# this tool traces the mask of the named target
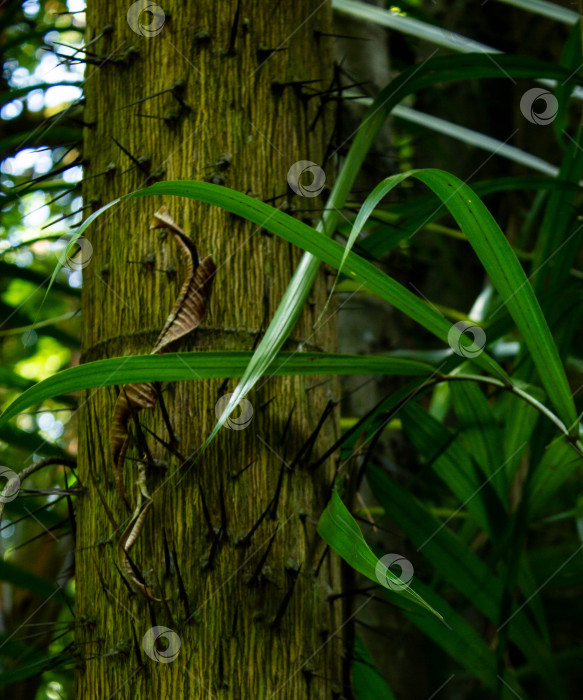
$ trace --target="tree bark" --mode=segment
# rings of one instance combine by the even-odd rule
[[[151,455],[163,465],[148,471],[147,484],[154,503],[131,557],[160,602],[148,601],[128,588],[116,566],[117,541],[132,513],[124,505],[113,483],[110,432],[117,389],[105,388],[83,395],[79,423],[79,477],[88,488],[79,500],[76,557],[78,671],[78,698],[336,698],[344,694],[341,602],[327,599],[341,590],[339,563],[316,534],[315,524],[327,500],[335,469],[331,462],[312,472],[293,460],[316,427],[328,401],[338,399],[337,385],[320,377],[264,379],[248,397],[253,409],[251,423],[243,431],[225,428],[191,470],[181,469],[182,458],[196,452],[216,421],[215,406],[222,392],[231,392],[236,383],[193,379],[163,387],[164,405],[180,441],[175,455],[149,431],[170,442],[160,404],[137,415]],[[84,201],[104,203],[159,179],[204,179],[251,194],[315,222],[320,199],[295,195],[287,185],[287,173],[294,162],[307,159],[322,166],[332,118],[319,97],[308,99],[309,87],[325,91],[332,77],[329,4],[194,0],[150,6],[151,13],[127,17],[125,4],[112,19],[112,5],[104,0],[90,0],[88,7],[88,42],[113,24],[89,49],[109,60],[86,69],[86,120]],[[103,214],[87,232],[94,253],[83,273],[82,361],[150,352],[181,288],[185,269],[172,238],[149,228],[152,214],[163,204],[197,245],[201,258],[211,254],[217,267],[209,308],[200,328],[181,345],[180,350],[252,349],[274,312],[301,254],[264,231],[222,211],[189,200],[146,198],[131,201]],[[336,329],[333,320],[314,326],[328,290],[322,273],[286,350],[334,350]],[[143,637],[153,626],[169,627],[181,647],[172,663],[156,662],[144,652]],[[137,503],[137,449],[131,448],[124,465],[125,483],[131,508]],[[333,414],[323,422],[312,456],[330,445],[338,435]],[[115,531],[104,503],[120,526]]]

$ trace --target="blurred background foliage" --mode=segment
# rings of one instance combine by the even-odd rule
[[[556,444],[553,428],[503,393],[441,384],[395,415],[367,457],[355,515],[375,553],[398,551],[413,560],[420,593],[449,619],[456,632],[407,608],[393,595],[377,586],[374,602],[357,618],[354,681],[357,698],[422,700],[437,692],[449,698],[523,697],[536,699],[578,697],[582,681],[583,506],[578,456]],[[0,194],[2,214],[0,233],[0,401],[2,409],[30,385],[78,362],[79,298],[83,271],[63,267],[42,307],[41,303],[60,250],[95,203],[82,201],[83,153],[83,77],[103,60],[83,41],[84,1],[28,0],[0,5],[1,98],[0,103]],[[580,156],[581,93],[569,97],[572,84],[551,86],[561,105],[556,119],[546,127],[532,123],[520,111],[520,97],[537,83],[527,78],[483,79],[477,74],[462,81],[429,85],[401,103],[369,154],[336,235],[344,241],[361,203],[383,176],[416,167],[440,167],[467,181],[483,196],[534,283],[566,367],[579,412],[583,355],[581,345]],[[74,494],[81,486],[75,477],[75,395],[51,398],[0,429],[0,464],[19,473],[34,464],[44,465],[23,482],[19,497],[6,503],[1,527],[0,686],[14,698],[73,698],[72,669],[93,651],[74,646],[73,624],[92,624],[74,617]],[[334,0],[338,35],[336,62],[345,100],[337,100],[339,145],[352,135],[369,100],[397,73],[435,56],[476,51],[496,63],[496,51],[565,66],[577,82],[582,66],[580,28],[573,3],[522,2],[518,0],[403,2],[398,6]],[[452,322],[471,317],[479,323],[497,308],[497,299],[476,256],[451,218],[420,185],[409,181],[392,193],[371,218],[356,248],[409,289],[429,300]],[[442,346],[425,331],[382,301],[359,294],[341,308],[340,343],[342,352],[387,353],[440,361]],[[350,431],[363,416],[380,421],[378,402],[404,387],[402,378],[368,379],[359,377],[344,381],[342,428]],[[497,341],[492,353],[514,377],[530,381],[532,372],[519,335],[505,316],[488,336]],[[466,467],[476,476],[492,458],[507,466],[508,490],[505,504],[488,484],[467,508],[455,476]],[[524,485],[539,467],[557,474],[539,508],[525,516]],[[529,626],[496,629],[517,605]],[[483,566],[492,574],[490,597],[476,583]],[[422,554],[424,533],[438,526],[440,534]],[[338,286],[339,299],[353,291],[345,279]],[[541,274],[541,263],[563,250]],[[338,151],[340,169],[349,141]]]

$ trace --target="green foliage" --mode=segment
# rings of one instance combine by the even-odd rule
[[[18,472],[40,458],[68,459],[74,430],[65,420],[77,403],[70,393],[115,384],[231,376],[241,379],[207,443],[261,378],[286,374],[382,375],[390,380],[390,392],[365,415],[346,416],[348,426],[330,453],[340,453],[341,467],[360,456],[360,474],[376,498],[363,510],[372,526],[363,532],[353,516],[349,493],[340,499],[341,478],[317,527],[324,540],[358,572],[379,585],[374,593],[398,607],[404,635],[412,625],[422,634],[427,650],[444,661],[430,672],[435,689],[455,675],[464,679],[466,697],[567,698],[582,682],[577,634],[583,620],[576,603],[583,587],[580,424],[582,349],[577,333],[581,320],[581,181],[583,177],[583,132],[572,118],[573,90],[581,84],[581,27],[575,23],[557,63],[520,55],[483,52],[431,57],[405,67],[371,102],[336,179],[316,229],[254,198],[206,182],[161,182],[125,197],[157,195],[191,197],[251,221],[306,251],[264,336],[254,352],[190,353],[111,359],[63,369],[76,352],[78,287],[70,272],[55,266],[54,240],[67,232],[71,252],[76,240],[111,203],[91,216],[73,233],[63,224],[49,233],[22,221],[36,207],[47,207],[46,221],[71,216],[79,182],[65,179],[61,170],[79,163],[79,124],[50,119],[36,132],[27,112],[5,121],[9,133],[0,140],[0,153],[5,162],[26,148],[48,148],[52,161],[45,175],[3,169],[1,188],[4,224],[0,265],[0,350],[2,354],[0,440],[2,463]],[[441,158],[439,167],[425,167],[431,148],[416,145],[417,130],[404,131],[408,158],[422,167],[382,178],[367,196],[351,200],[351,193],[383,125],[396,107],[422,97],[436,108],[445,89],[470,85],[478,102],[491,85],[507,81],[552,81],[559,104],[548,152],[562,154],[557,178],[531,177],[518,169],[469,184],[450,159]],[[373,295],[398,310],[403,346],[381,354],[356,356],[280,352],[303,309],[322,261],[337,271],[336,291]],[[31,517],[53,533],[68,520],[68,496],[48,501],[37,496],[25,506],[20,498],[6,504],[2,533],[9,552],[0,569],[3,584],[59,603],[64,637],[38,648],[6,633],[0,642],[3,658],[0,682],[4,686],[43,673],[45,681],[67,686],[71,661],[68,608],[71,590],[59,597],[55,584],[18,559],[18,545],[30,534]],[[46,33],[57,29],[65,38],[78,30],[70,18],[52,16],[43,5],[34,24],[15,1],[3,13],[3,53],[11,59],[7,70],[35,70]],[[405,3],[418,22],[399,24],[399,14],[344,0],[335,5],[384,23],[388,14],[396,31],[463,52],[464,47],[435,27],[421,3]],[[362,640],[356,640],[353,670],[354,691],[359,700],[391,700],[395,696]],[[403,559],[411,556],[416,575],[404,586],[383,560],[382,524],[402,535]],[[8,78],[0,92],[0,105],[20,104],[32,91],[44,92],[56,83],[20,85]],[[463,321],[484,332],[487,351],[470,352],[462,334],[452,335],[452,321]],[[422,268],[445,301],[422,299],[407,283]],[[57,463],[33,476],[36,488],[63,488],[63,471]],[[573,13],[537,0],[531,11],[573,25]],[[391,470],[377,443],[388,436],[400,442]],[[494,153],[495,141],[475,132],[469,141]],[[488,277],[477,294],[468,292],[467,282]],[[456,137],[455,123],[446,131]]]

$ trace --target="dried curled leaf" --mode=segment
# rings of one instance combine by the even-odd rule
[[[198,327],[204,316],[208,302],[216,269],[212,257],[206,257],[199,263],[198,253],[195,245],[170,216],[166,207],[161,207],[154,215],[151,228],[165,228],[171,231],[186,261],[186,277],[174,306],[150,354],[166,353],[173,344]],[[157,400],[157,392],[152,382],[125,386],[116,401],[111,428],[111,442],[115,483],[122,498],[129,508],[126,496],[123,475],[124,460],[129,444],[129,436],[128,423],[133,414],[141,410],[154,407]]]
[[[198,327],[205,313],[216,269],[212,259],[209,255],[199,263],[197,250],[194,244],[179,226],[171,218],[166,207],[162,207],[154,215],[154,220],[150,228],[168,228],[173,233],[186,260],[187,266],[186,278],[178,297],[151,354],[163,352],[168,346]]]
[[[124,386],[117,399],[114,409],[111,431],[111,446],[114,469],[113,474],[117,489],[128,509],[130,508],[126,495],[123,476],[123,467],[126,453],[130,443],[128,424],[133,414],[143,409],[153,408],[156,403],[157,394],[154,386],[151,382]]]
[[[118,545],[118,560],[120,568],[127,578],[132,588],[140,593],[143,597],[156,602],[160,602],[160,599],[154,597],[150,591],[150,587],[145,582],[142,576],[138,579],[139,572],[129,558],[129,552],[136,542],[145,522],[147,516],[152,506],[152,500],[148,498],[145,502],[141,502],[136,513],[132,518],[128,526],[120,538]]]

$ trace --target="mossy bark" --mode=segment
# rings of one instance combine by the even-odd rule
[[[154,504],[131,557],[161,601],[151,603],[129,591],[115,565],[117,540],[129,516],[114,486],[110,453],[111,415],[118,391],[106,387],[83,395],[79,423],[79,474],[86,488],[77,506],[78,527],[76,556],[79,669],[77,675],[78,698],[334,698],[343,693],[342,604],[327,599],[340,591],[340,564],[316,535],[315,524],[327,500],[335,469],[331,462],[312,473],[303,461],[288,469],[315,427],[329,400],[338,398],[336,383],[315,378],[264,379],[249,396],[254,416],[245,430],[224,429],[199,462],[190,470],[145,428],[170,441],[160,406],[138,414],[152,457],[163,464],[147,473]],[[96,206],[158,179],[207,179],[316,218],[320,199],[295,196],[285,180],[291,164],[303,159],[322,164],[332,116],[293,81],[320,81],[309,84],[325,90],[331,78],[330,7],[303,0],[292,3],[174,0],[137,20],[156,36],[141,36],[139,26],[130,27],[124,6],[93,0],[88,3],[88,41],[110,28],[90,48],[108,59],[101,66],[87,66],[84,200]],[[195,242],[202,257],[211,254],[218,267],[210,304],[202,325],[180,349],[251,349],[267,326],[301,253],[239,218],[190,200],[147,198],[130,201],[104,214],[87,232],[94,254],[83,274],[83,361],[150,352],[179,291],[185,273],[173,239],[149,228],[152,214],[163,204]],[[195,452],[216,422],[215,407],[221,392],[231,392],[236,383],[193,379],[164,387],[164,402],[184,457]],[[334,350],[334,320],[313,328],[328,291],[322,274],[286,349]],[[145,654],[141,640],[155,625],[168,627],[180,638],[180,650],[172,663],[155,662]],[[125,481],[132,507],[137,501],[137,449],[130,449],[125,464]],[[313,456],[337,438],[333,414],[323,424]],[[121,527],[114,533],[104,501]],[[203,497],[214,529],[209,528],[204,514]]]

